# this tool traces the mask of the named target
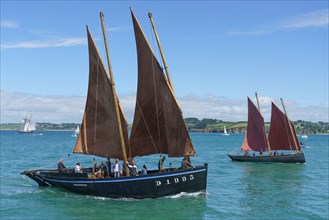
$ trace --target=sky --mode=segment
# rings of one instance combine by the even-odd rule
[[[86,99],[88,80],[88,53],[86,29],[87,24],[104,61],[106,60],[99,13],[104,12],[110,53],[117,93],[129,123],[133,121],[137,83],[137,61],[135,40],[129,6],[133,9],[157,57],[161,60],[160,55],[147,13],[152,12],[156,28],[159,35],[170,73],[176,96],[183,112],[183,117],[212,118],[228,121],[247,121],[247,95],[255,102],[255,92],[258,92],[263,115],[266,121],[270,120],[270,105],[272,100],[282,109],[280,98],[284,100],[288,115],[291,120],[320,121],[329,122],[328,97],[328,28],[329,24],[328,1],[88,1],[13,1],[1,0],[1,108],[0,123],[18,123],[28,114],[32,114],[32,120],[38,122],[60,123],[64,122],[81,123]]]

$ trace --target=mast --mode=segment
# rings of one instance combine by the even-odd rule
[[[261,114],[262,114],[259,101],[258,97],[258,93],[256,91],[255,94],[257,102],[258,108],[258,109],[260,113]]]
[[[268,139],[266,135],[266,131],[265,122],[264,123],[264,131],[265,137],[264,137],[267,144],[267,149],[270,154],[271,150],[270,145]],[[261,108],[260,107],[260,103],[258,98],[258,94],[256,91],[255,94],[257,102],[259,112],[262,116]]]
[[[126,165],[127,161],[127,157],[125,145],[122,128],[120,116],[119,114],[118,101],[115,88],[114,78],[112,68],[110,61],[110,55],[108,49],[108,45],[106,36],[106,32],[104,22],[104,16],[102,12],[100,12],[100,16],[101,20],[103,34],[106,52],[108,65],[109,69],[110,76],[110,80],[113,96],[114,101],[115,105],[115,112],[117,117],[118,129],[119,129],[120,141],[122,150],[123,158],[125,165],[125,170],[126,176],[130,176],[128,168]]]
[[[282,98],[280,98],[285,114],[286,115],[289,126],[289,127],[292,137],[296,151],[298,151],[297,144],[297,139],[296,141],[295,136],[292,128],[291,123],[288,117],[284,103]]]
[[[160,41],[160,40],[157,33],[152,16],[152,13],[149,12],[148,15],[150,19],[154,33],[155,34],[158,45],[163,62],[165,71],[167,78],[168,83],[174,97],[175,101],[177,104],[181,113],[183,114],[183,113],[178,103],[174,94],[174,89],[172,84],[170,75],[167,64],[165,58]],[[187,130],[187,126],[186,124],[186,128]]]
[[[160,52],[163,62],[165,71],[167,76],[168,82],[172,90],[173,90],[173,86],[172,85],[170,75],[167,64],[165,58],[161,45],[160,40],[157,33],[153,20],[152,15],[153,14],[149,12],[148,15],[150,19],[152,26],[157,42]]]

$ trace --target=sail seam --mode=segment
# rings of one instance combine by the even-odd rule
[[[98,84],[99,80],[99,69],[100,65],[99,67],[100,59],[98,55],[97,64],[97,72],[96,83],[97,81],[96,86],[96,107],[95,111],[94,130],[95,134],[94,135],[94,140],[93,151],[93,155],[95,155],[96,138],[97,136],[97,121],[98,105],[98,88],[99,82]]]
[[[286,118],[285,122],[284,120],[287,135],[288,139],[288,143],[289,143],[290,150],[292,150],[291,142],[288,128],[287,127],[287,120],[289,124],[290,123],[289,119],[285,116],[285,120]]]
[[[156,82],[155,78],[154,61],[154,57],[156,61],[158,64],[158,62],[155,56],[151,54],[152,60],[152,66],[153,82],[154,90],[155,100],[157,121],[158,135],[158,140],[159,148],[160,152],[162,152],[161,147],[162,149],[161,144],[161,135],[159,123],[158,106],[157,95]],[[157,150],[157,148],[156,151],[156,152],[160,153]],[[153,40],[153,36],[152,34],[152,38]],[[154,147],[156,148],[156,146]]]

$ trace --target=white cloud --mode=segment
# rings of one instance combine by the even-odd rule
[[[0,23],[0,27],[3,28],[15,29],[19,28],[19,24],[17,22],[8,20],[1,20]]]
[[[27,114],[33,114],[33,122],[46,122],[57,123],[68,122],[81,123],[86,99],[84,96],[45,96],[14,92],[9,92],[1,91],[1,123],[18,122]],[[207,118],[212,118],[227,121],[247,121],[247,99],[239,100],[235,100],[217,96],[209,96],[205,98],[196,97],[191,95],[186,97],[178,98],[184,117],[196,117],[200,119]],[[324,105],[313,105],[301,106],[298,102],[290,100],[285,100],[285,105],[290,119],[295,120],[301,120],[317,122],[318,121],[324,121],[328,122],[328,102]],[[135,104],[135,94],[119,95],[120,102],[125,113],[128,123],[132,123],[133,119]],[[270,121],[271,104],[272,98],[268,97],[259,97],[262,113],[266,121]],[[279,98],[273,101],[282,109]],[[254,98],[252,101],[257,104]]]
[[[286,30],[290,30],[306,28],[327,28],[329,24],[329,14],[328,9],[322,9],[320,10],[313,11],[303,14],[297,15],[293,17],[277,23],[267,24],[265,28],[261,28],[252,30],[242,30],[244,31],[230,30],[225,32],[217,35],[211,35],[217,37],[225,37],[248,36],[261,36],[271,34],[279,31]]]
[[[225,34],[218,35],[221,36],[231,37],[240,36],[261,36],[273,33],[275,31],[273,30],[265,30],[260,29],[260,30],[243,31],[229,31],[225,32]]]
[[[85,98],[77,96],[45,96],[14,92],[7,92],[1,91],[1,123],[12,122],[20,122],[23,117],[27,114],[33,114],[33,122],[50,122],[54,123],[69,122],[81,122],[82,117],[85,103]]]
[[[329,16],[328,9],[323,9],[321,10],[313,11],[308,13],[297,16],[295,18],[282,22],[281,28],[288,29],[297,29],[301,28],[318,27],[328,27],[329,21]]]
[[[86,38],[55,38],[57,39],[37,40],[20,42],[10,43],[2,43],[0,46],[1,49],[12,49],[23,48],[27,49],[40,48],[61,47],[68,47],[81,45],[85,45],[88,43],[87,42]],[[121,26],[119,27],[109,28],[108,30],[111,32],[118,32],[130,30],[128,26]],[[5,22],[1,21],[1,26],[9,27],[13,28],[18,26],[19,25],[14,22],[8,22],[10,21]],[[31,30],[30,33],[39,34],[48,34],[52,32],[50,32],[38,30]]]
[[[35,41],[31,41],[21,42],[9,44],[1,44],[1,48],[4,49],[27,48],[29,49],[34,48],[40,48],[59,47],[66,47],[82,45],[86,45],[87,43],[85,38],[60,38],[58,39],[54,39]]]
[[[116,27],[110,27],[106,29],[110,32],[122,32],[131,30],[133,28],[130,26],[118,26]]]
[[[184,117],[195,117],[201,119],[205,118],[209,118],[220,119],[226,121],[244,121],[247,119],[246,113],[247,107],[245,101],[229,100],[223,97],[209,96],[206,98],[201,98],[194,96],[187,96],[189,97],[178,98]]]

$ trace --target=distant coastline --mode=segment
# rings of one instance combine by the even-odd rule
[[[229,122],[216,119],[204,119],[200,120],[196,118],[184,118],[185,122],[190,132],[220,133],[224,132],[224,126],[229,133],[245,133],[247,126],[247,122],[243,121],[237,122]],[[329,134],[329,122],[311,122],[300,120],[296,120],[298,121],[294,121],[298,134]],[[61,131],[71,131],[75,130],[77,126],[81,126],[81,124],[75,123],[62,123],[56,124],[54,123],[36,122],[36,130]],[[0,123],[0,130],[19,130],[23,124],[18,123]],[[266,122],[265,125],[267,130],[269,129],[270,123]],[[131,129],[131,125],[132,124],[128,125],[128,129]]]
[[[223,133],[225,127],[228,133],[245,133],[247,126],[247,121],[233,122],[229,122],[216,119],[204,119],[200,120],[196,118],[186,118],[185,121],[190,132],[206,132]],[[294,121],[298,135],[299,134],[329,134],[329,122],[311,122],[300,120]],[[267,132],[269,129],[271,123],[267,122],[265,124]]]

